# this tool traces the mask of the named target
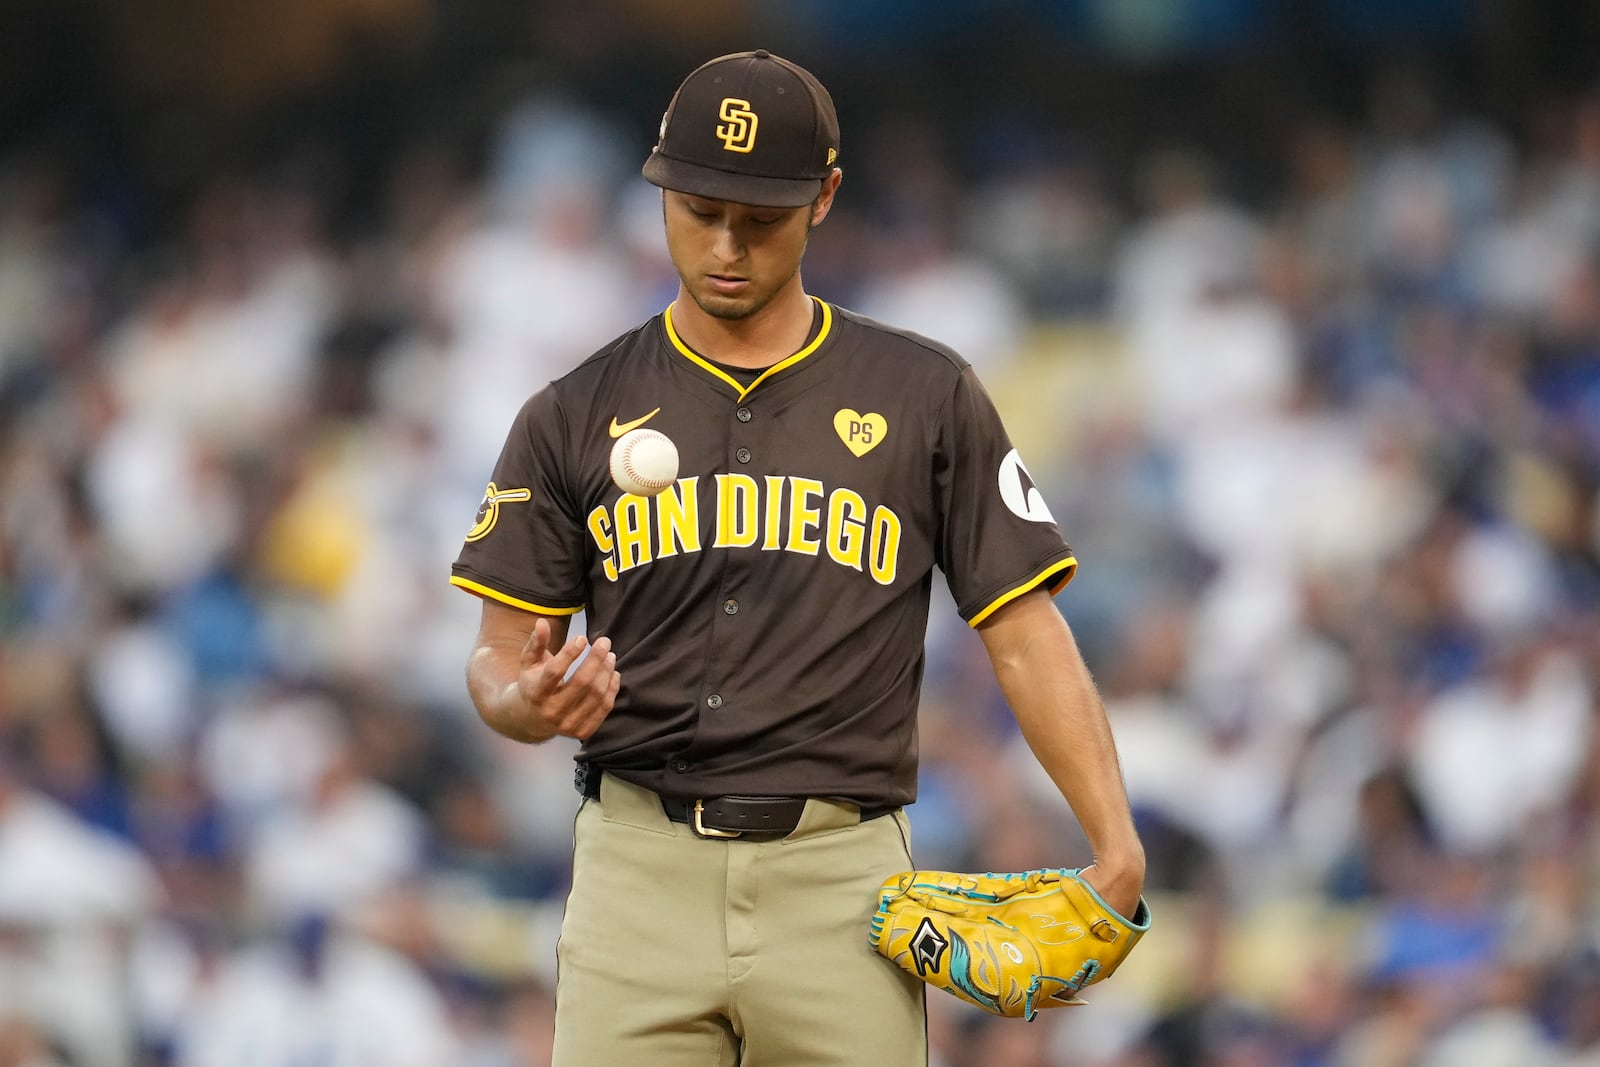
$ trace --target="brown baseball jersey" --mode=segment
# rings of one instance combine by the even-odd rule
[[[586,611],[589,637],[610,636],[623,683],[613,709],[578,757],[633,783],[679,799],[732,794],[834,797],[873,807],[915,800],[917,719],[932,571],[942,570],[963,619],[975,626],[1009,600],[1041,584],[1055,593],[1069,581],[1077,563],[1013,448],[990,398],[965,360],[937,343],[818,301],[813,339],[747,384],[686,346],[673,329],[670,307],[529,398],[516,418],[450,580],[464,590],[530,611],[559,615]],[[611,481],[608,462],[615,438],[637,425],[662,431],[681,455],[677,482],[653,498],[626,494]]]

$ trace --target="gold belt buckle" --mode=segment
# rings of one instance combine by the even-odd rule
[[[702,837],[730,839],[743,836],[743,831],[729,831],[707,827],[703,823],[703,800],[697,799],[693,809],[693,830]]]

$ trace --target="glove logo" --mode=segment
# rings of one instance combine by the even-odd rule
[[[937,974],[944,952],[950,947],[950,942],[940,934],[927,917],[924,917],[909,944],[911,949],[919,977],[925,977],[930,971]]]

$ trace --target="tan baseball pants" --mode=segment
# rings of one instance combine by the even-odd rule
[[[907,817],[900,811],[861,824],[853,805],[809,800],[797,830],[785,838],[707,839],[667,819],[655,794],[607,776],[602,781],[600,800],[585,801],[576,820],[573,882],[559,943],[554,1067],[926,1067],[928,1057],[922,983],[875,954],[866,937],[877,888],[888,875],[911,868]]]

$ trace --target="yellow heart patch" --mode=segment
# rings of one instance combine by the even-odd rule
[[[886,437],[888,428],[886,419],[878,413],[861,414],[852,409],[845,408],[839,410],[834,417],[833,425],[841,440],[855,456],[860,457],[877,446]]]

